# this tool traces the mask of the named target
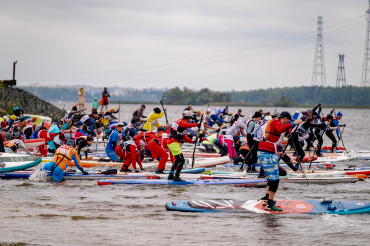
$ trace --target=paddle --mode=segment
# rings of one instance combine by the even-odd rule
[[[317,154],[317,150],[318,150],[317,148],[314,152],[314,153],[311,159],[310,164],[308,169],[310,170],[314,156]],[[320,135],[320,138],[318,140],[319,142],[321,138],[322,140],[322,137],[326,129],[322,130],[322,131]],[[321,106],[320,107],[320,113],[321,113],[323,117],[322,119],[324,120],[324,114],[323,114]]]
[[[120,99],[119,102],[119,118],[121,121],[120,112]]]
[[[195,152],[199,136],[201,128],[202,120],[203,122],[203,116],[206,114],[204,113],[203,113],[200,120],[200,124],[197,134],[196,139],[194,144],[194,148],[192,158],[192,168],[194,168],[195,158]],[[209,103],[206,109],[207,110],[209,106]]]
[[[163,101],[160,101],[161,105],[165,115],[167,125],[169,125],[166,111],[164,108],[163,103]]]
[[[342,132],[339,127],[339,130],[340,136],[343,146],[345,149],[346,153],[348,153],[348,152],[345,146],[343,141],[342,134],[343,133],[346,126],[347,125],[343,125],[343,130]]]
[[[245,164],[245,160],[246,160],[248,156],[249,158],[249,156],[252,152],[252,151],[256,145],[254,145],[250,150],[246,156],[242,165],[241,166],[239,171],[243,172],[243,168]]]

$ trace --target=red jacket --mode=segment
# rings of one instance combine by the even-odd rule
[[[186,129],[191,127],[195,127],[199,124],[197,123],[190,123],[185,120],[181,118],[177,120],[172,124],[172,125],[170,133],[170,142],[168,142],[168,144],[171,142],[179,142],[182,140],[183,140],[189,143],[192,143],[192,140],[184,134],[184,131],[186,131]]]
[[[259,143],[259,148],[260,150],[264,150],[270,152],[275,153],[275,148],[273,143],[276,143],[280,138],[281,133],[283,133],[294,126],[290,123],[283,125],[280,119],[274,119],[271,124],[270,129],[270,133],[268,139],[266,140],[270,142],[266,142],[264,141]]]

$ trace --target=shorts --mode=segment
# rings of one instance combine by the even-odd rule
[[[271,154],[266,152],[260,151],[257,152],[257,153],[259,161],[262,166],[266,176],[267,181],[270,181],[279,180],[279,173],[278,162],[278,158],[276,154]]]
[[[173,156],[178,156],[176,155],[182,154],[182,151],[180,146],[178,142],[173,142],[167,145],[167,146],[171,152]]]
[[[44,170],[51,171],[53,175],[53,180],[59,182],[60,182],[64,179],[63,178],[64,171],[52,161],[51,162],[44,164],[40,170]]]

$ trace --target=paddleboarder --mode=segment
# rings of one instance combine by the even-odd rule
[[[282,134],[293,127],[302,123],[302,120],[297,120],[290,122],[292,117],[289,112],[284,111],[280,114],[279,119],[275,118],[269,121],[258,130],[257,134],[260,141],[259,145],[258,154],[258,158],[264,170],[268,184],[267,182],[266,195],[260,200],[264,200],[265,210],[282,211],[281,209],[275,206],[274,201],[274,197],[278,188],[279,184],[278,154],[277,150],[277,146],[282,140]]]

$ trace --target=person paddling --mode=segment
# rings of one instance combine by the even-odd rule
[[[170,173],[167,180],[180,181],[184,181],[180,178],[180,174],[184,164],[185,164],[185,159],[182,152],[180,145],[180,141],[185,141],[192,144],[192,140],[186,136],[186,129],[192,127],[196,127],[200,128],[200,123],[188,123],[191,119],[192,115],[192,111],[183,111],[183,117],[173,122],[171,128],[170,132],[170,136],[167,142],[167,145],[172,154],[176,159],[172,166]],[[174,174],[176,168],[176,172],[174,176]]]
[[[258,152],[258,158],[263,168],[268,182],[267,181],[266,195],[260,200],[267,200],[267,203],[265,207],[266,210],[281,211],[283,210],[275,206],[274,201],[274,197],[279,185],[278,153],[277,146],[282,140],[282,136],[284,132],[302,123],[302,120],[297,120],[291,123],[291,116],[289,112],[284,111],[280,114],[279,119],[275,118],[265,123],[265,125],[259,129],[257,134],[260,140]]]

